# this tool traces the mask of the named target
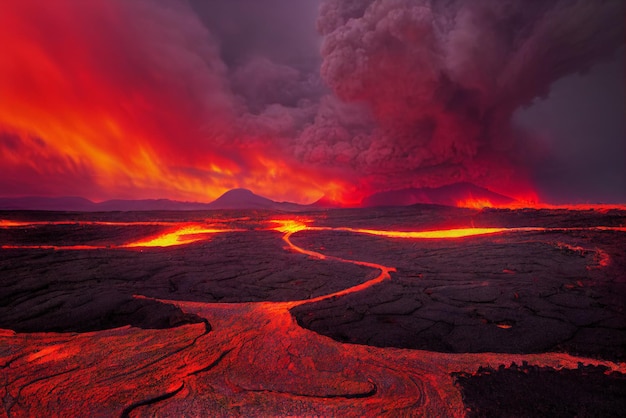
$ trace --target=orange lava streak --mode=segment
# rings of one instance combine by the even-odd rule
[[[125,248],[148,247],[165,247],[188,244],[206,239],[206,234],[210,234],[222,232],[231,232],[235,230],[223,230],[208,228],[195,224],[197,225],[188,225],[172,231],[153,237],[133,242],[122,246]]]
[[[272,222],[280,225],[272,229],[289,235],[304,230],[330,230],[343,231],[396,238],[421,239],[457,238],[498,233],[511,230],[511,228],[459,228],[425,231],[403,231],[381,230],[341,227],[336,228],[326,227],[312,227],[307,225],[311,220],[305,220],[292,219],[288,220],[272,220]],[[516,228],[516,230],[534,230],[538,228]]]
[[[280,220],[271,220],[270,223],[278,224],[279,225],[272,229],[283,233],[292,233],[307,229],[309,229],[308,224],[314,221],[307,219],[288,219],[284,220],[282,219]]]
[[[76,347],[69,347],[63,344],[57,344],[55,345],[49,346],[39,350],[27,356],[24,360],[30,363],[36,363],[40,364],[50,362],[56,362],[61,361],[69,357],[77,355],[80,350]]]
[[[31,222],[23,222],[7,220],[0,220],[0,228],[20,227],[32,225],[34,224]]]
[[[290,239],[293,234],[304,230],[317,231],[343,231],[395,238],[410,239],[449,239],[494,234],[504,232],[522,232],[545,231],[553,228],[526,227],[518,228],[460,228],[425,231],[394,231],[337,227],[316,227],[307,225],[313,220],[307,219],[276,219],[269,222],[278,225],[271,229],[284,234],[282,238],[293,251],[321,260],[333,260],[372,268],[380,271],[379,275],[372,279],[358,285],[329,294],[310,299],[280,303],[273,306],[277,309],[288,309],[303,304],[317,302],[331,298],[359,292],[390,278],[390,273],[396,271],[394,267],[386,266],[380,264],[354,260],[345,259],[333,256],[328,256],[318,252],[305,249],[294,244]],[[609,262],[608,255],[599,249],[600,259],[597,264],[601,267],[606,267]],[[624,230],[624,227],[602,227],[600,228],[566,228],[570,230],[586,229],[609,230]],[[512,328],[507,324],[497,324],[498,327],[505,329]]]
[[[621,210],[626,210],[626,204],[592,204],[588,203],[574,204],[557,204],[559,205],[538,202],[535,198],[518,200],[506,203],[499,203],[491,201],[487,199],[482,199],[468,198],[468,199],[457,201],[456,206],[460,208],[479,209],[489,208],[506,209],[538,209],[565,210],[586,211],[590,210],[604,212],[614,209]]]
[[[307,220],[273,220],[269,222],[280,225],[272,229],[284,233],[283,240],[288,244],[289,248],[296,252],[307,255],[311,257],[323,260],[327,258],[326,256],[320,253],[304,249],[293,244],[290,239],[291,235],[297,232],[305,230],[313,229],[312,227],[308,227],[306,223],[311,221]],[[319,230],[319,227],[314,229]]]
[[[600,227],[591,228],[594,229],[604,231],[615,231],[626,232],[626,228],[625,226],[615,227],[604,227],[600,226]]]
[[[329,294],[320,296],[310,299],[299,301],[293,301],[294,306],[302,305],[308,303],[313,303],[332,298],[346,295],[362,291],[383,281],[391,278],[390,273],[397,270],[394,268],[372,263],[367,263],[355,261],[352,261],[353,264],[361,265],[378,269],[381,271],[379,275],[372,279],[358,285]],[[336,259],[341,261],[352,262],[350,260]]]
[[[464,228],[426,231],[394,231],[378,230],[364,229],[338,228],[338,230],[360,233],[372,235],[383,236],[390,238],[421,239],[432,239],[455,238],[492,234],[508,231],[510,229],[504,228]]]
[[[322,260],[333,260],[372,268],[380,271],[380,274],[374,278],[358,285],[329,294],[310,299],[297,301],[287,302],[286,304],[292,307],[307,303],[318,302],[330,298],[342,296],[361,291],[390,278],[390,272],[396,272],[395,268],[375,263],[345,259],[339,257],[327,256],[318,252],[307,250],[294,244],[290,239],[294,233],[305,230],[334,230],[342,228],[318,227],[310,227],[305,223],[311,221],[307,220],[274,220],[270,222],[279,224],[280,225],[273,229],[284,233],[283,239],[293,251],[315,258]]]
[[[456,206],[462,208],[471,208],[476,209],[491,208],[495,205],[490,201],[486,199],[465,199],[467,200],[458,201]]]
[[[185,224],[167,232],[119,246],[99,245],[101,246],[81,245],[62,246],[52,245],[2,245],[0,248],[5,249],[42,249],[65,250],[86,250],[126,248],[151,247],[165,247],[189,244],[207,239],[206,235],[223,232],[229,232],[240,231],[233,229],[222,229],[208,228],[204,225],[200,224]],[[166,222],[74,222],[67,221],[53,222],[24,222],[5,220],[0,220],[0,228],[23,227],[42,225],[96,225],[119,226],[130,226],[177,225],[176,223]]]

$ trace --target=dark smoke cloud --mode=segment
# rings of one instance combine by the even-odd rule
[[[608,57],[623,41],[623,1],[526,1],[486,0],[464,1],[376,0],[367,1],[324,0],[317,25],[323,35],[321,75],[333,92],[344,102],[365,104],[371,111],[376,125],[367,138],[363,138],[364,130],[356,129],[357,141],[351,140],[350,132],[339,135],[321,135],[326,153],[306,153],[305,157],[319,163],[323,154],[331,165],[339,160],[333,149],[350,149],[341,157],[375,182],[374,189],[391,184],[435,185],[451,181],[468,180],[490,185],[496,177],[522,176],[535,149],[529,134],[513,128],[511,118],[515,110],[530,103],[534,98],[547,96],[552,83],[568,74],[587,70],[597,61]],[[305,144],[315,142],[316,128],[327,129],[327,124],[316,123],[306,130],[298,141]]]
[[[320,60],[319,51],[320,39],[315,29],[315,20],[318,14],[319,0],[188,0],[200,18],[219,41],[224,62],[232,68],[253,57],[261,56],[280,64],[290,65],[298,69],[313,70],[317,68]]]
[[[321,99],[328,91],[319,74],[321,59],[319,52],[321,39],[314,25],[318,14],[319,0],[269,0],[261,2],[254,0],[217,0],[208,2],[203,0],[190,0],[190,4],[219,45],[221,60],[228,69],[228,86],[238,107],[239,119],[233,140],[243,142],[263,138],[275,144],[273,151],[280,153],[289,160],[293,155],[291,142],[315,119]]]

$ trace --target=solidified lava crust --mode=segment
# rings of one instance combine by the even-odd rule
[[[266,231],[250,231],[217,235],[204,242],[171,248],[125,249],[99,249],[82,251],[43,249],[3,249],[0,264],[2,283],[0,290],[0,328],[10,329],[20,332],[85,332],[130,325],[142,328],[164,328],[195,321],[170,305],[165,305],[152,301],[138,301],[133,299],[134,293],[157,298],[214,302],[280,301],[309,298],[333,292],[367,280],[376,273],[370,269],[339,262],[311,260],[305,256],[287,252],[278,234]],[[77,228],[71,225],[56,227],[61,230]],[[8,232],[20,234],[20,229]]]
[[[532,417],[542,416],[549,417],[622,417],[626,408],[626,374],[608,371],[606,367],[585,366],[581,364],[575,369],[556,369],[548,367],[541,367],[524,364],[519,366],[514,363],[510,367],[500,366],[496,369],[480,367],[475,373],[456,373],[452,374],[463,395],[463,400],[467,407],[468,417],[494,417],[499,416]]]
[[[455,240],[428,241],[394,240],[334,231],[308,232],[292,237],[295,243],[306,248],[324,247],[326,254],[364,260],[373,260],[397,267],[391,279],[356,294],[295,307],[292,312],[300,325],[342,342],[455,353],[474,352],[529,353],[556,351],[620,361],[626,360],[626,279],[626,257],[623,250],[624,232],[602,231],[571,232],[561,230],[525,232],[488,237],[474,237]],[[610,253],[611,265],[604,267],[599,265],[599,251]]]
[[[399,209],[341,210],[293,216],[267,212],[78,214],[0,213],[0,220],[11,219],[0,230],[0,416],[82,415],[87,416],[441,416],[610,415],[623,410],[626,338],[626,212],[598,212],[477,210],[418,206]],[[478,235],[449,239],[450,229]],[[166,246],[128,248],[128,243],[148,243]],[[441,239],[420,233],[442,230]],[[497,364],[523,364],[494,369]]]

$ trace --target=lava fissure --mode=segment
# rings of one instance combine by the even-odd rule
[[[521,360],[562,369],[576,367],[577,362],[604,364],[611,370],[624,370],[624,363],[599,360],[589,356],[545,352],[547,348],[588,343],[595,334],[577,339],[563,331],[576,330],[572,322],[598,318],[592,327],[577,323],[581,333],[607,326],[611,332],[596,334],[620,337],[614,318],[607,314],[613,308],[607,292],[598,293],[597,302],[607,304],[602,313],[587,305],[595,278],[611,281],[612,270],[624,265],[615,241],[594,249],[584,238],[598,236],[599,228],[503,228],[420,231],[383,231],[379,229],[310,226],[303,222],[285,221],[276,228],[281,234],[267,233],[260,221],[248,230],[252,234],[264,234],[272,241],[272,251],[291,262],[316,264],[316,273],[338,281],[339,287],[314,293],[286,293],[286,301],[262,300],[228,302],[184,302],[185,295],[219,293],[216,282],[235,280],[237,269],[219,275],[220,263],[192,264],[204,254],[221,250],[225,241],[254,241],[246,234],[218,238],[206,244],[170,250],[133,251],[129,260],[142,260],[137,269],[146,270],[141,282],[150,297],[134,296],[173,305],[184,314],[200,317],[205,329],[195,325],[164,329],[142,329],[130,326],[102,332],[65,334],[64,340],[52,334],[0,333],[0,342],[11,347],[10,353],[0,354],[6,379],[4,407],[8,414],[36,415],[53,405],[62,415],[79,405],[79,413],[120,410],[123,417],[142,413],[217,415],[228,410],[244,415],[270,414],[332,416],[347,413],[356,415],[411,414],[460,416],[467,412],[450,373],[475,371],[481,365]],[[290,289],[286,282],[298,287],[306,278],[291,274],[280,275],[280,280],[263,282],[267,252],[225,252],[226,256],[238,255],[254,261],[244,267],[251,277],[236,288],[243,298],[250,287]],[[543,245],[516,245],[530,235],[533,240],[543,232],[567,234],[576,245],[555,250]],[[614,255],[613,266],[604,272],[583,270],[601,250]],[[442,338],[435,345],[378,347],[380,340],[368,340],[367,327],[385,338],[399,338],[391,344],[422,344],[422,340]],[[300,321],[298,314],[345,335],[341,341]],[[51,303],[73,297],[51,287],[36,291],[40,298],[53,294]],[[351,280],[336,272],[345,267],[339,262],[362,266]],[[85,259],[49,252],[48,261]],[[501,351],[517,344],[516,338],[530,342],[516,351]],[[20,363],[15,355],[25,351],[34,358]],[[128,295],[142,292],[132,285],[121,286]],[[25,377],[49,375],[19,387]],[[502,232],[497,238],[463,239],[473,235],[493,235]],[[542,327],[560,336],[543,340]],[[599,346],[607,352],[620,349],[609,342]],[[66,373],[71,373],[43,385],[36,382]],[[66,280],[73,286],[83,274],[78,272]],[[132,304],[119,311],[124,314],[141,308]],[[543,315],[554,313],[558,318],[546,322]],[[555,288],[563,297],[549,300]],[[534,274],[540,270],[547,272],[536,282]],[[34,275],[15,269],[16,281],[24,274]],[[309,312],[292,309],[307,304]],[[166,261],[156,265],[148,264],[161,257]],[[157,299],[165,294],[179,301]],[[20,260],[5,264],[11,268],[24,261]],[[502,339],[493,346],[481,342]],[[33,302],[31,309],[47,307]],[[92,268],[81,261],[77,268]],[[131,281],[137,270],[127,271]],[[167,288],[181,288],[179,295]],[[299,254],[285,254],[285,248]],[[98,268],[112,269],[111,263]]]
[[[60,372],[45,376],[42,376],[32,380],[20,386],[15,397],[11,396],[9,390],[7,388],[7,395],[12,397],[13,402],[9,406],[7,410],[7,415],[10,416],[11,410],[15,404],[20,402],[21,396],[22,391],[27,387],[39,382],[46,380],[52,379],[62,375],[67,374],[80,369],[81,367],[77,366]],[[13,381],[9,383],[14,383]]]
[[[343,393],[333,394],[319,394],[321,395],[303,393],[299,392],[283,391],[268,389],[253,389],[239,388],[245,391],[255,393],[269,393],[309,398],[328,399],[335,399],[339,398],[346,399],[359,399],[372,397],[378,393],[378,386],[370,379],[368,379],[367,383],[371,389],[366,392]]]
[[[306,230],[315,231],[329,231],[336,230],[339,228],[321,227],[309,227],[305,223],[289,220],[285,221],[279,220],[275,220],[271,222],[281,224],[282,225],[273,229],[284,233],[282,238],[293,251],[315,258],[322,260],[331,260],[358,265],[374,269],[380,272],[376,277],[358,285],[329,294],[320,296],[314,298],[292,302],[294,307],[302,304],[313,303],[335,297],[343,296],[348,294],[355,293],[370,287],[383,281],[391,278],[390,273],[396,271],[394,267],[390,267],[374,263],[348,259],[332,256],[327,256],[318,252],[307,250],[294,244],[290,239],[292,235],[298,232]]]
[[[207,335],[211,331],[211,327],[207,319],[201,318],[204,325],[204,330],[201,334],[196,336],[190,343],[172,351],[168,353],[164,354],[149,362],[145,364],[140,367],[136,368],[131,371],[122,372],[122,373],[109,376],[106,378],[99,381],[101,383],[108,381],[113,380],[121,376],[132,373],[135,374],[152,366],[185,350],[186,350],[195,345],[198,340],[202,337]]]
[[[130,413],[135,409],[147,405],[151,405],[170,398],[174,396],[181,391],[184,387],[184,382],[180,382],[182,383],[175,389],[171,391],[163,393],[163,394],[140,401],[134,403],[126,407],[121,413],[120,418],[126,418],[130,417]]]
[[[233,348],[229,348],[231,349],[226,350],[220,354],[220,356],[214,361],[205,367],[202,368],[189,373],[189,375],[196,375],[201,373],[206,372],[218,366],[227,355],[235,349]]]
[[[8,359],[6,363],[0,365],[0,369],[2,369],[10,367],[11,364],[20,359],[26,356],[26,353],[24,353],[15,356],[9,359]]]

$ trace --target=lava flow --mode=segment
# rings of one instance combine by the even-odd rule
[[[101,246],[93,249],[109,248],[139,261],[162,254],[158,247],[166,247],[168,258],[181,256],[179,266],[204,257],[207,248],[193,245],[215,234],[229,231],[240,236],[232,240],[244,242],[249,233],[282,240],[291,252],[285,255],[292,264],[305,263],[312,268],[336,269],[338,265],[348,265],[366,272],[360,283],[306,298],[293,298],[281,301],[197,302],[174,300],[179,287],[190,286],[190,295],[207,287],[209,292],[219,292],[218,284],[230,280],[231,272],[219,277],[220,263],[217,270],[191,269],[197,282],[185,282],[185,272],[174,270],[169,277],[169,297],[135,295],[133,301],[143,307],[156,304],[163,309],[179,309],[176,318],[186,317],[194,320],[171,328],[158,329],[127,326],[82,333],[73,332],[57,333],[0,331],[0,365],[3,371],[0,383],[3,409],[7,416],[31,416],[53,411],[59,414],[141,416],[191,415],[360,416],[404,415],[411,416],[464,416],[468,410],[452,374],[472,375],[481,366],[516,363],[561,369],[575,369],[582,363],[600,366],[611,372],[626,373],[626,363],[555,352],[518,353],[500,352],[437,352],[418,349],[402,350],[339,342],[299,325],[294,316],[294,310],[340,300],[371,292],[376,285],[395,284],[397,272],[395,266],[341,257],[331,250],[316,251],[293,242],[294,235],[304,232],[349,233],[386,239],[390,242],[464,242],[454,247],[461,253],[482,235],[486,241],[495,234],[510,237],[513,246],[515,234],[540,234],[546,232],[562,234],[584,232],[602,234],[623,233],[624,227],[568,228],[466,228],[408,231],[383,230],[368,228],[315,226],[316,219],[289,218],[269,220],[270,228],[216,229],[205,223],[185,223],[164,226],[164,232],[116,246]],[[577,260],[594,251],[581,245],[549,243],[543,250],[552,248],[562,254],[576,253]],[[494,323],[504,339],[519,327],[505,318]],[[238,289],[242,294],[265,284],[264,277]],[[2,222],[4,230],[26,227],[27,223]],[[145,246],[157,247],[155,251],[138,252],[129,250]],[[338,321],[348,321],[354,311],[350,307]],[[596,252],[602,255],[599,268],[608,268],[604,259],[608,252]],[[268,260],[260,260],[249,274],[253,274]],[[256,249],[239,255],[253,258]],[[284,282],[279,282],[277,287],[289,290]],[[1,249],[11,256],[9,246]],[[600,274],[601,270],[592,270],[588,274]],[[382,307],[391,304],[381,298]],[[59,256],[72,257],[70,251]],[[253,248],[260,246],[252,239]]]
[[[590,203],[568,204],[552,204],[539,202],[536,198],[519,199],[508,202],[495,202],[485,198],[468,198],[456,202],[456,206],[460,208],[479,209],[491,208],[500,209],[552,209],[575,210],[579,211],[588,210],[603,212],[611,210],[626,210],[626,205],[622,204],[594,204]]]
[[[312,221],[308,219],[282,219],[270,221],[277,225],[274,230],[284,233],[283,239],[293,251],[322,260],[334,260],[372,268],[380,271],[379,275],[364,283],[330,294],[306,300],[290,302],[285,306],[292,307],[307,303],[312,303],[331,298],[359,292],[390,278],[390,272],[395,272],[395,268],[374,263],[345,259],[337,257],[330,257],[315,251],[307,250],[294,244],[289,237],[298,232],[307,230],[314,231],[340,231],[382,236],[392,238],[433,239],[458,238],[498,233],[508,230],[504,228],[462,228],[426,231],[391,231],[340,227],[336,228],[308,226]]]
[[[125,248],[148,247],[165,247],[188,244],[200,241],[206,239],[206,235],[223,232],[232,232],[236,230],[224,230],[208,228],[195,224],[197,225],[189,225],[180,227],[172,231],[153,237],[129,243],[123,246]]]
[[[168,247],[189,244],[207,239],[210,234],[238,231],[234,229],[223,229],[209,228],[204,224],[183,224],[171,222],[71,222],[64,221],[50,222],[31,222],[4,220],[0,220],[0,228],[15,228],[34,227],[46,225],[67,226],[83,226],[87,225],[94,226],[124,226],[128,227],[149,226],[165,226],[169,227],[167,232],[132,241],[122,245],[47,245],[43,244],[33,245],[0,245],[1,249],[42,249],[65,250],[87,250],[133,248],[158,247]]]
[[[349,260],[337,257],[330,257],[318,252],[307,250],[294,244],[290,239],[293,234],[305,230],[315,230],[319,231],[326,230],[334,230],[334,228],[314,227],[306,226],[310,220],[272,220],[271,223],[279,224],[274,230],[284,233],[283,239],[288,245],[291,250],[308,256],[322,260],[333,260],[371,268],[381,271],[379,275],[372,279],[360,284],[334,293],[305,300],[287,302],[281,307],[283,310],[307,303],[312,303],[331,298],[343,296],[352,293],[356,293],[379,283],[386,279],[390,279],[390,272],[395,272],[394,268],[379,264],[361,261]]]

